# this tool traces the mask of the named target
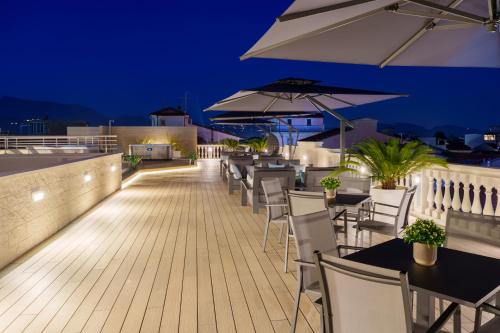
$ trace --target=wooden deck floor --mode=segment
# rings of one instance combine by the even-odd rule
[[[41,246],[19,260],[0,274],[0,331],[11,332],[214,332],[289,332],[295,287],[295,267],[291,261],[291,273],[285,274],[282,269],[283,247],[278,241],[278,227],[272,227],[267,253],[263,253],[261,247],[265,214],[252,214],[250,208],[239,206],[239,193],[229,196],[218,176],[217,163],[203,162],[201,170],[146,176],[114,195]],[[304,296],[297,332],[319,332],[319,317],[318,309]],[[464,328],[470,329],[472,314],[465,312]],[[295,257],[293,248],[290,261]]]

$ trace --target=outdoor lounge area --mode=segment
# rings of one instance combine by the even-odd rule
[[[291,237],[288,261],[289,271],[285,274],[283,267],[285,241],[280,242],[280,226],[271,223],[265,253],[262,246],[266,217],[266,209],[260,209],[258,214],[252,213],[251,207],[240,206],[239,192],[229,195],[220,175],[218,160],[204,160],[195,168],[142,176],[122,190],[110,197],[49,240],[17,260],[0,274],[0,331],[11,332],[98,332],[157,332],[234,332],[290,332],[297,287],[297,250]],[[308,296],[301,296],[296,332],[321,332],[321,307]],[[471,307],[461,306],[461,331],[468,332],[473,329],[475,313]],[[390,236],[373,234],[373,245],[389,240]],[[479,246],[473,250],[492,256],[491,247]],[[347,232],[348,245],[354,245],[355,229]],[[368,246],[368,236],[357,246]],[[439,314],[439,302],[435,302],[436,319]],[[483,323],[493,315],[483,313]],[[452,322],[448,322],[444,328],[451,332]],[[339,236],[338,243],[344,244],[344,236]],[[452,272],[450,278],[449,285],[454,283]],[[459,247],[465,244],[453,244]]]

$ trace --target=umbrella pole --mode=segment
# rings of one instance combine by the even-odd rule
[[[340,140],[339,144],[340,152],[340,164],[343,164],[345,161],[345,144],[346,146],[345,137],[345,122],[344,120],[340,120]]]

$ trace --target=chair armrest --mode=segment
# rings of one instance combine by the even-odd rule
[[[375,208],[375,205],[379,205],[393,208],[398,209],[399,209],[399,206],[392,205],[384,203],[378,202],[372,202],[372,203]]]
[[[357,250],[357,251],[365,249],[364,247],[353,246],[345,245],[339,245],[337,246],[338,252],[340,257],[344,257],[341,254],[341,249],[350,250]],[[348,254],[347,250],[346,253],[347,254]]]
[[[359,208],[358,210],[358,214],[362,213],[360,212],[365,212],[370,213],[374,215],[380,215],[384,216],[391,217],[395,218],[399,216],[397,215],[395,215],[386,213],[378,212],[374,210],[370,210],[362,208]]]
[[[495,314],[496,316],[500,316],[500,308],[497,307],[487,303],[485,303],[481,305],[481,310],[482,310],[489,313]]]
[[[288,204],[286,203],[283,203],[279,204],[265,204],[266,207],[288,207]]]
[[[311,262],[299,259],[295,259],[297,260],[294,260],[298,265],[306,267],[315,267],[315,266],[314,262]]]
[[[245,189],[246,190],[250,189],[252,188],[246,179],[241,179],[241,183],[242,185]]]
[[[426,332],[429,333],[438,333],[443,327],[450,318],[456,311],[460,309],[459,305],[456,303],[451,303],[448,307],[442,314]]]
[[[348,209],[344,209],[338,213],[332,218],[330,219],[333,221],[334,221],[341,217],[341,216],[346,214],[347,210]]]

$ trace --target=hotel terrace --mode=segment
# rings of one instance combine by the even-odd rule
[[[500,169],[489,164],[482,166],[446,162],[435,148],[446,144],[399,139],[380,131],[375,118],[347,119],[341,109],[408,96],[403,92],[383,92],[330,86],[315,80],[289,77],[255,88],[243,89],[205,109],[212,118],[211,126],[195,125],[186,111],[169,107],[150,113],[151,126],[116,126],[111,122],[98,126],[68,126],[66,135],[0,136],[0,332],[326,332],[331,333],[500,332]],[[496,0],[466,0],[445,4],[439,1],[319,1],[296,0],[242,58],[270,58],[387,66],[500,67],[499,6]],[[221,129],[223,125],[266,128],[265,135],[248,140]],[[473,137],[483,146],[498,152],[497,128]],[[335,117],[339,127],[325,130],[325,117]],[[31,124],[44,129],[42,119]]]

